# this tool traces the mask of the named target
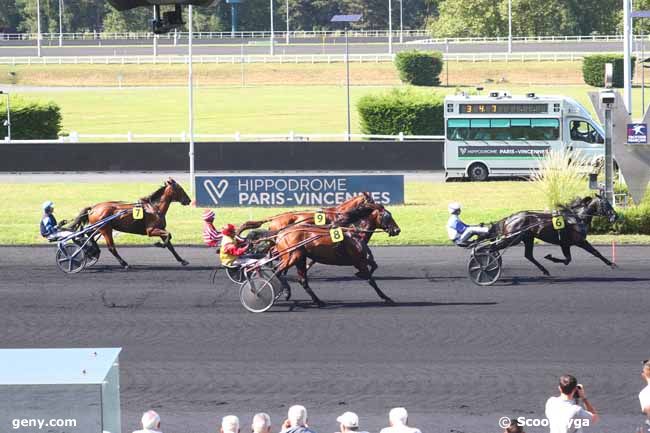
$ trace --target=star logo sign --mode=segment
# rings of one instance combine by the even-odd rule
[[[638,125],[634,125],[633,130],[634,135],[645,135],[646,131],[645,132],[646,126],[641,124],[636,124]]]

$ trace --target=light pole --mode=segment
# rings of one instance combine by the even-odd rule
[[[624,4],[623,13],[624,17],[624,104],[629,115],[631,112],[631,101],[632,97],[631,92],[631,25],[632,18],[631,15],[632,13],[631,0],[623,0]]]
[[[270,42],[270,55],[274,55],[274,6],[273,1],[275,0],[270,0],[270,25],[271,29]]]
[[[62,47],[63,43],[62,21],[63,9],[63,0],[59,0],[59,47]]]
[[[36,4],[37,6],[37,56],[41,58],[41,30],[40,9],[40,0],[37,0]]]
[[[400,40],[399,38],[400,44],[403,44],[403,0],[399,0],[400,4]]]
[[[393,50],[392,49],[392,1],[388,0],[388,22],[389,26],[388,45],[388,54],[392,54]]]
[[[345,54],[346,76],[346,92],[347,114],[347,141],[351,141],[351,119],[350,96],[350,84],[349,61],[348,25],[348,23],[357,22],[361,19],[361,15],[334,15],[330,21],[334,23],[339,22],[345,23],[344,32],[346,45]]]
[[[1,91],[0,90],[0,94],[2,94],[6,95],[6,106],[7,104],[6,117],[7,117],[3,125],[7,127],[7,137],[8,141],[11,141],[11,127],[10,106],[10,97],[9,93]]]
[[[286,43],[288,46],[289,42],[289,0],[286,0]]]
[[[188,13],[189,13],[188,24],[188,92],[189,114],[189,148],[190,170],[190,197],[194,196],[194,176],[195,172],[194,155],[194,128],[193,105],[193,70],[192,66],[193,62],[192,57],[193,22],[193,8],[190,3]]]
[[[512,0],[508,0],[508,26],[509,30],[508,43],[508,53],[512,53]]]

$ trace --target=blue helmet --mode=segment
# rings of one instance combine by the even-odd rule
[[[51,209],[54,207],[54,203],[51,201],[45,201],[42,205],[42,210],[44,211],[48,211],[46,210]]]

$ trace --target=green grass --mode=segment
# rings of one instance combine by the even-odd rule
[[[345,88],[341,86],[263,86],[259,87],[197,87],[195,94],[195,133],[232,134],[238,131],[244,134],[267,133],[287,133],[292,130],[298,133],[329,133],[342,134],[346,128],[345,99]],[[123,89],[69,89],[28,92],[26,96],[55,101],[62,108],[64,132],[76,131],[82,134],[125,134],[129,131],[136,133],[178,134],[187,130],[187,93],[185,88],[127,88]],[[489,87],[508,90],[516,94],[522,94],[531,91],[540,94],[557,94],[573,97],[594,113],[586,93],[593,89],[587,86],[500,86]],[[354,87],[351,92],[352,106],[352,131],[358,133],[358,118],[355,106],[358,99],[367,94],[384,91],[390,87]],[[452,95],[456,89],[446,88],[437,88],[432,90]],[[640,101],[640,90],[635,88],[635,101]],[[635,116],[640,116],[639,104],[635,104]],[[428,89],[418,89],[423,92],[433,91]]]
[[[445,227],[448,216],[447,204],[452,201],[461,201],[464,207],[463,218],[468,223],[490,222],[499,219],[519,210],[544,208],[542,194],[527,182],[452,183],[448,184],[416,182],[406,184],[406,206],[389,206],[395,219],[402,229],[402,233],[397,237],[389,238],[384,234],[377,234],[373,239],[374,244],[387,245],[449,245]],[[56,205],[56,215],[58,219],[72,219],[84,206],[107,200],[118,200],[133,201],[153,191],[159,185],[149,184],[6,184],[0,185],[0,193],[4,200],[0,210],[0,245],[45,244],[38,231],[41,202],[52,199]],[[202,223],[201,218],[202,209],[173,204],[168,215],[168,229],[173,233],[175,242],[182,244],[201,244]],[[269,209],[253,208],[249,209],[229,208],[218,208],[216,224],[220,226],[229,222],[239,224],[244,221],[282,212],[279,208]],[[594,236],[589,238],[597,242],[609,242],[614,238],[620,243],[650,243],[650,236]],[[131,244],[151,244],[152,240],[142,236],[120,235],[116,241],[118,245]]]

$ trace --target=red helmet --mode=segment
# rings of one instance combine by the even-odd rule
[[[228,224],[222,228],[222,234],[230,236],[235,234],[236,227],[232,224]]]

